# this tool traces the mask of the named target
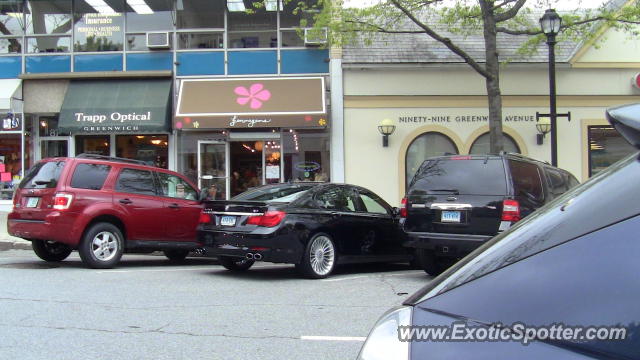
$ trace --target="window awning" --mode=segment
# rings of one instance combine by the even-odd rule
[[[12,98],[20,99],[20,96],[16,96],[16,92],[21,84],[21,79],[0,79],[0,111],[4,112],[8,112],[12,111]]]
[[[174,128],[178,129],[211,128],[248,128],[271,127],[324,127],[328,126],[324,77],[292,77],[286,78],[208,79],[186,79],[181,81]]]
[[[73,81],[69,85],[60,113],[59,124],[59,133],[127,133],[150,132],[165,132],[170,130],[171,99],[171,79],[120,79],[112,80]]]

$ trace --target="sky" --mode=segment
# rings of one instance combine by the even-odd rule
[[[534,4],[540,3],[542,8],[546,8],[551,7],[557,10],[573,10],[579,7],[582,8],[595,8],[608,1],[606,0],[530,0],[529,3]],[[379,0],[344,0],[346,6],[351,6],[362,7],[376,3]],[[448,0],[452,2],[455,2],[455,0]]]

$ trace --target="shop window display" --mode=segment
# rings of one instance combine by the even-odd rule
[[[615,129],[609,126],[588,126],[589,154],[589,176],[592,176],[605,169],[614,163],[635,151],[635,149],[626,141],[619,134]]]
[[[284,179],[285,182],[292,181],[308,181],[323,182],[330,181],[329,177],[330,171],[329,167],[330,161],[329,154],[330,146],[328,133],[321,131],[314,131],[292,130],[294,129],[283,132]]]
[[[168,135],[122,135],[116,137],[116,156],[126,158],[144,161],[146,164],[163,168],[168,168]]]
[[[22,162],[21,134],[0,134],[0,200],[7,200],[12,198],[13,190],[21,178]]]
[[[406,155],[405,174],[406,172],[406,184],[408,184],[411,180],[420,166],[427,157],[440,156],[450,154],[458,154],[459,151],[453,141],[445,135],[437,132],[427,132],[415,138],[408,148]]]

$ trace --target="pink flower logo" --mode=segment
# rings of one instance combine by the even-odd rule
[[[269,100],[271,96],[271,92],[263,88],[265,87],[260,83],[256,83],[251,85],[249,89],[242,86],[239,86],[234,89],[235,94],[239,96],[236,100],[238,104],[242,105],[246,105],[248,102],[251,109],[258,109],[262,107],[263,103]]]

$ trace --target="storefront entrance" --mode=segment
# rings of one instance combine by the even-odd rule
[[[221,200],[230,198],[251,188],[265,184],[276,183],[282,181],[281,150],[281,139],[270,139],[267,133],[264,139],[252,140],[231,140],[227,141],[203,140],[198,142],[198,186],[202,189],[208,189],[210,197]]]

